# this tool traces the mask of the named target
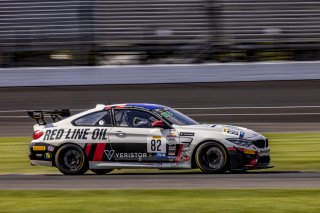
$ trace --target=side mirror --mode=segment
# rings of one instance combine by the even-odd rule
[[[152,127],[155,127],[164,128],[164,124],[162,120],[157,120],[152,123]]]

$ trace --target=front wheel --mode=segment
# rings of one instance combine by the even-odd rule
[[[229,163],[228,162],[228,155],[226,149],[220,144],[216,142],[205,142],[198,147],[195,154],[195,161],[197,165],[203,172],[213,174],[220,173],[224,173],[228,168]]]
[[[62,173],[66,175],[81,175],[85,173],[88,169],[88,164],[85,153],[83,151],[79,146],[72,144],[68,144],[64,145],[57,151],[55,159],[56,166],[59,170]]]

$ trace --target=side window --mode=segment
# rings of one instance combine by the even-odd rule
[[[110,115],[110,111],[100,111],[98,112],[92,113],[88,115],[86,115],[74,121],[74,124],[78,126],[104,126],[111,127],[112,125],[111,117]]]
[[[150,113],[138,110],[120,109],[116,109],[115,112],[115,117],[116,125],[119,127],[126,127],[145,128],[151,128],[152,126],[152,122],[159,120],[156,117],[151,114]]]
[[[128,127],[129,125],[128,126],[127,114],[127,110],[114,110],[115,120],[116,126],[121,127]]]

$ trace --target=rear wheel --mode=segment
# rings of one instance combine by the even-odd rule
[[[72,144],[68,144],[64,145],[58,150],[56,154],[55,161],[56,165],[60,172],[66,175],[81,175],[85,173],[88,169],[88,164],[85,153],[83,151],[79,146]]]
[[[113,171],[113,169],[92,169],[91,171],[98,175],[103,175],[109,173]]]
[[[195,161],[197,165],[203,172],[208,173],[214,174],[217,173],[224,173],[228,168],[228,156],[225,148],[220,144],[216,142],[205,142],[198,147],[195,154]]]

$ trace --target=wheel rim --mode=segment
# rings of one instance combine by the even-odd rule
[[[204,151],[202,157],[202,161],[204,165],[205,166],[211,169],[219,169],[223,167],[225,159],[224,158],[224,154],[222,150],[217,147],[211,147],[205,150]]]
[[[68,170],[76,170],[79,166],[80,165],[82,160],[81,153],[75,150],[68,150],[65,154],[63,160],[63,162],[65,166]]]

